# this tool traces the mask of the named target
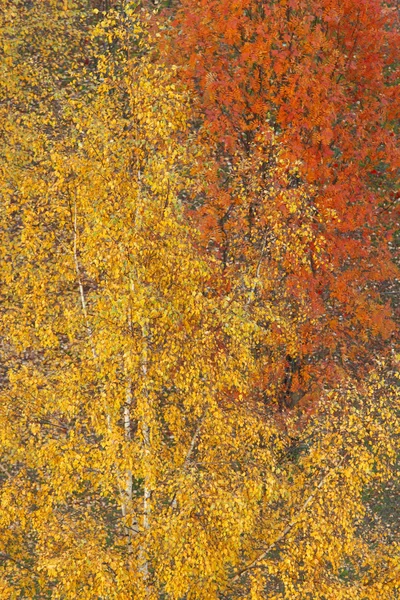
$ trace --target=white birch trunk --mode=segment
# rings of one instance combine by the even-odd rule
[[[144,325],[142,329],[143,348],[142,353],[141,368],[143,380],[143,387],[145,403],[145,410],[142,416],[142,423],[141,427],[142,431],[144,479],[143,500],[143,520],[142,525],[145,538],[150,525],[149,521],[150,509],[150,498],[151,494],[149,476],[150,438],[150,428],[148,418],[149,408],[149,396],[147,390],[148,362],[148,351],[147,342],[148,332]],[[142,546],[139,550],[139,568],[145,580],[148,578],[148,561],[145,548]]]
[[[126,393],[124,409],[124,430],[126,443],[131,440],[131,417],[132,395],[132,382],[129,376],[127,378]],[[123,518],[127,523],[127,516],[130,514],[131,510],[133,495],[133,478],[132,471],[128,468],[126,475],[124,494],[123,500],[121,506],[121,510]],[[128,540],[128,544],[129,554],[132,550],[132,533],[137,533],[137,524],[134,519],[132,522],[127,524],[126,529]]]
[[[74,203],[73,226],[74,237],[73,244],[74,262],[79,290],[82,310],[89,339],[94,360],[97,361],[97,354],[95,349],[93,337],[93,333],[90,325],[88,316],[87,305],[82,281],[81,270],[78,255],[78,240],[77,217],[77,206],[76,199]]]

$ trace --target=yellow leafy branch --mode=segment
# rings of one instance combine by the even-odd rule
[[[318,491],[322,488],[333,471],[341,466],[346,458],[346,455],[345,455],[339,459],[336,464],[327,471],[311,494],[309,495],[300,508],[296,516],[286,527],[281,533],[267,548],[264,552],[257,557],[250,563],[240,570],[233,576],[232,581],[235,582],[245,573],[255,568],[264,568],[259,563],[264,560],[271,550],[286,537],[289,532],[299,523],[299,519],[315,497]]]

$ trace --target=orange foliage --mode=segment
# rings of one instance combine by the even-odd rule
[[[196,91],[207,146],[213,148],[203,177],[204,183],[202,204],[190,212],[203,232],[204,246],[220,259],[225,276],[241,290],[245,289],[244,274],[262,279],[252,297],[251,307],[258,301],[259,313],[267,303],[285,319],[292,335],[277,334],[275,324],[268,323],[271,332],[275,326],[275,349],[271,351],[283,365],[287,354],[297,361],[300,375],[313,381],[307,392],[319,390],[322,373],[325,382],[334,380],[343,369],[356,374],[376,352],[381,351],[394,330],[389,309],[382,300],[380,284],[396,275],[388,244],[393,216],[386,207],[394,193],[396,177],[400,162],[394,126],[398,113],[396,78],[396,58],[400,42],[396,8],[376,0],[286,0],[263,2],[252,0],[180,0],[162,39],[164,57],[179,66],[178,74]],[[260,364],[262,387],[274,381],[281,396],[286,385],[270,356]]]

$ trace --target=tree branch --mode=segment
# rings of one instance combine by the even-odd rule
[[[299,518],[315,497],[317,493],[325,484],[330,474],[344,462],[346,455],[345,455],[330,469],[325,474],[313,492],[308,497],[300,508],[296,516],[273,542],[269,545],[265,551],[246,566],[237,572],[232,579],[233,582],[237,581],[241,576],[241,575],[250,570],[258,567],[260,562],[265,559],[269,552],[273,549],[275,545],[282,541],[286,536],[294,527],[299,522]]]

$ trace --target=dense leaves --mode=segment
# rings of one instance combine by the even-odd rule
[[[393,497],[399,453],[398,355],[383,356],[383,339],[395,328],[371,283],[393,275],[383,227],[374,217],[382,199],[364,172],[360,155],[338,168],[331,207],[324,186],[330,168],[310,167],[319,147],[294,138],[272,110],[268,126],[245,124],[250,83],[239,82],[236,103],[231,105],[229,81],[225,81],[227,107],[218,115],[196,79],[195,90],[183,82],[183,69],[159,50],[166,32],[154,30],[154,15],[131,2],[3,1],[1,5],[1,169],[0,504],[0,598],[229,600],[239,599],[394,599],[399,592],[398,511]],[[338,345],[343,344],[342,306],[352,307],[347,349],[357,345],[371,363],[362,379],[356,376],[356,356],[338,357]],[[340,209],[354,216],[347,179],[360,184],[359,217],[348,230],[341,224]],[[246,6],[231,5],[231,37],[221,46],[243,44],[235,33],[236,20],[250,14]],[[369,149],[383,117],[371,107],[371,130],[366,122],[361,133]],[[276,411],[276,406],[293,405],[305,395],[305,384],[311,400],[298,412]],[[296,29],[297,42],[304,50],[315,29]],[[232,115],[249,140],[242,144],[235,129],[229,130]],[[333,251],[333,237],[347,231],[339,251]],[[243,63],[230,55],[225,75]],[[359,232],[371,231],[362,255]],[[385,189],[389,191],[392,165],[385,166]],[[373,202],[370,212],[363,209],[367,191]],[[195,35],[187,23],[186,44]],[[343,91],[343,106],[350,101],[350,92]],[[232,206],[225,221],[217,215]],[[320,368],[321,359],[337,366]]]
[[[197,92],[204,131],[214,161],[204,175],[206,183],[202,199],[191,213],[203,232],[204,247],[217,252],[231,285],[241,290],[254,288],[255,305],[260,304],[266,326],[274,328],[269,309],[284,322],[274,334],[276,345],[269,344],[269,353],[260,363],[259,390],[267,390],[279,404],[293,406],[301,397],[316,398],[325,382],[336,381],[343,371],[357,377],[375,354],[383,351],[394,332],[389,298],[381,295],[382,284],[396,276],[388,243],[396,226],[395,198],[399,164],[399,153],[396,135],[398,120],[398,14],[394,7],[375,0],[326,1],[322,0],[264,2],[241,0],[236,2],[183,0],[163,14],[164,21],[162,49],[171,62],[180,66],[180,76]],[[290,386],[284,369],[292,371]]]

